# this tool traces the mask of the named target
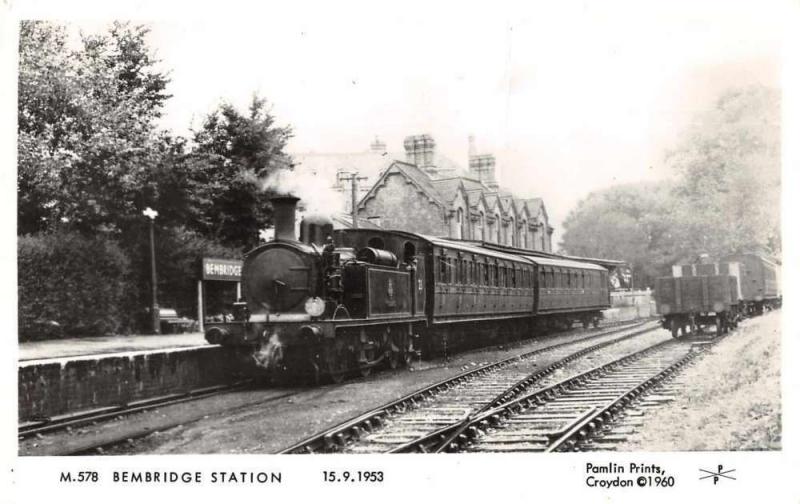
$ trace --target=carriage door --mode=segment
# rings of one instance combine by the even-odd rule
[[[418,256],[415,244],[411,242],[404,243],[403,258],[404,262],[409,263],[415,260],[415,268],[411,270],[410,280],[411,284],[412,308],[412,315],[420,314],[425,312],[425,302],[426,298],[425,293],[425,275],[426,265],[423,257]]]

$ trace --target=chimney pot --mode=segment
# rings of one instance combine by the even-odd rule
[[[296,241],[295,227],[296,217],[296,208],[299,198],[292,196],[277,196],[270,199],[273,207],[273,213],[275,225],[275,240],[287,240]]]

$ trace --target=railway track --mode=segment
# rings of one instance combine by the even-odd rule
[[[471,415],[511,400],[529,390],[531,386],[555,375],[580,358],[635,337],[656,328],[654,323],[639,324],[608,330],[575,340],[557,343],[477,368],[424,388],[397,400],[370,411],[302,441],[280,453],[306,453],[329,452],[362,453],[408,451],[418,444],[424,446],[442,435],[442,431],[451,428]],[[532,359],[547,355],[548,365],[539,367]],[[592,345],[585,343],[599,339],[603,340]]]
[[[671,378],[700,352],[697,343],[670,340],[655,345],[607,364],[595,368],[524,396],[471,419],[461,435],[457,437],[451,436],[440,443],[438,451],[491,452],[546,452],[579,450],[596,432],[612,422],[631,404],[653,387]]]
[[[195,401],[224,393],[247,389],[254,381],[244,380],[233,384],[210,387],[123,404],[33,421],[19,425],[18,436],[19,441],[48,434],[53,434],[113,420],[118,420],[125,416],[191,401]],[[127,432],[123,435],[94,441],[88,435],[86,443],[78,443],[78,446],[50,454],[55,455],[75,455],[95,453],[103,453],[105,449],[126,443],[130,444],[133,440],[152,434],[152,430],[144,429],[139,432]],[[269,399],[266,402],[287,397],[294,394],[288,392]],[[619,326],[589,337],[595,337],[621,329]],[[622,328],[642,325],[638,323],[626,325]],[[459,376],[470,375],[477,370],[473,370]],[[175,426],[185,423],[185,420],[175,422]],[[167,425],[161,427],[162,429],[171,427]]]
[[[165,406],[201,399],[226,392],[242,389],[251,384],[251,379],[230,384],[215,386],[192,390],[187,392],[151,398],[124,404],[111,406],[54,417],[50,417],[20,425],[18,429],[18,437],[23,440],[29,437],[83,426]]]

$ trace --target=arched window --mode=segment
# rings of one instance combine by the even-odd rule
[[[456,239],[462,239],[464,234],[463,231],[464,213],[462,209],[458,207],[456,214]]]
[[[502,244],[502,223],[500,217],[500,216],[497,212],[495,215],[496,239],[498,244]]]
[[[516,240],[516,223],[514,217],[512,216],[509,224],[509,228],[510,240],[508,240],[508,241],[511,246],[515,246],[517,245]]]
[[[368,247],[379,249],[384,249],[384,242],[382,238],[378,237],[373,237],[368,240]]]
[[[480,227],[480,237],[482,241],[486,241],[486,221],[484,212],[481,210],[480,212],[479,223],[478,223]]]

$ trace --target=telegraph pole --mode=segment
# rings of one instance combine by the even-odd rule
[[[353,224],[353,228],[358,228],[357,213],[358,180],[367,180],[367,177],[359,176],[358,171],[353,172],[341,172],[338,174],[340,182],[350,181],[351,185],[351,212]]]

